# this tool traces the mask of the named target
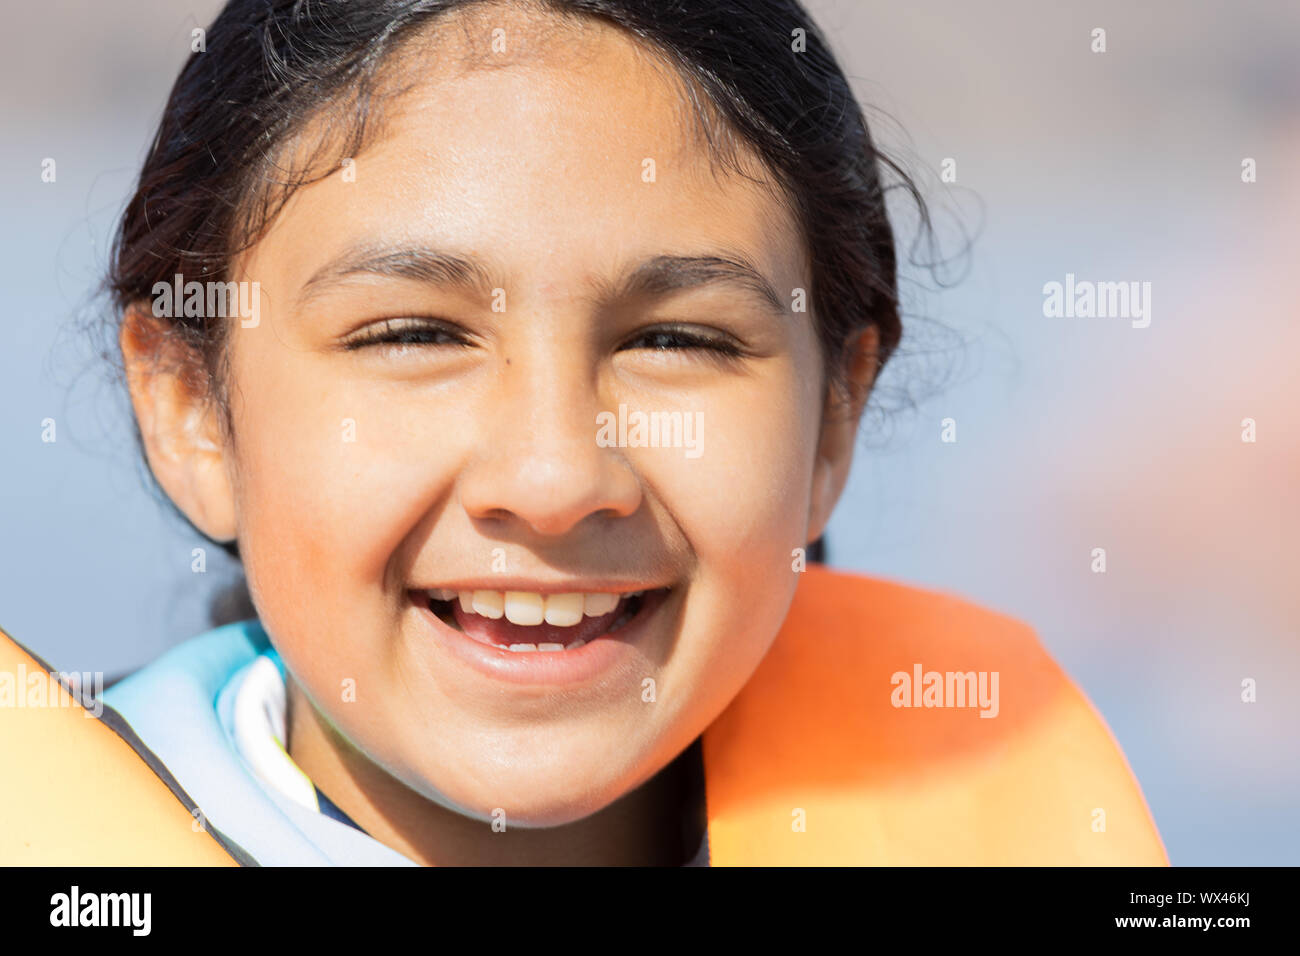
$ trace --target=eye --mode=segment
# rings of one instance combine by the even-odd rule
[[[737,358],[744,354],[743,350],[735,340],[723,333],[676,326],[664,326],[641,331],[621,345],[619,350],[636,349],[648,349],[654,351],[703,351],[713,353],[716,357]]]
[[[341,347],[347,350],[356,350],[373,346],[441,346],[468,347],[471,343],[467,332],[455,324],[442,320],[427,318],[398,318],[385,320],[365,327],[342,342]]]

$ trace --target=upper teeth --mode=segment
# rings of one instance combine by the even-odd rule
[[[625,595],[610,592],[542,594],[534,592],[512,591],[431,589],[428,593],[432,599],[443,601],[458,599],[463,611],[492,619],[504,617],[515,625],[539,625],[543,623],[564,627],[577,625],[584,616],[601,616],[614,610]],[[625,596],[635,597],[645,592],[639,591]]]

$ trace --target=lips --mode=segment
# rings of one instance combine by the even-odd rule
[[[514,591],[459,591],[434,589],[422,593],[430,609],[441,620],[479,643],[518,653],[557,653],[575,651],[592,641],[615,634],[640,614],[658,604],[667,593],[665,589],[618,594],[609,592],[544,594]]]

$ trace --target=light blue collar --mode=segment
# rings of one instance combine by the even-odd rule
[[[292,796],[292,789],[268,785],[240,751],[234,715],[236,697],[257,661],[262,668],[269,661],[284,675],[283,663],[257,620],[247,620],[218,628],[178,646],[104,692],[104,702],[118,712],[173,775],[213,826],[264,866],[417,866],[413,861],[362,832],[316,811]],[[688,866],[709,866],[707,833],[698,853]]]
[[[270,659],[283,674],[283,665],[258,621],[248,620],[219,628],[184,643],[104,692],[105,703],[117,711],[171,772],[213,826],[264,866],[316,865],[416,866],[411,860],[365,834],[313,810],[261,782],[236,745],[232,705],[241,682],[259,656]]]

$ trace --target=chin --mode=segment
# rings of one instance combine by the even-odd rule
[[[448,809],[486,824],[491,824],[502,818],[503,811],[506,827],[531,829],[557,827],[576,822],[597,813],[615,802],[628,791],[615,786],[597,790],[585,788],[574,789],[571,779],[553,780],[553,772],[544,779],[532,779],[523,775],[490,789],[477,788],[455,795],[427,788],[420,789],[425,796]]]
[[[617,770],[609,760],[591,758],[593,750],[587,750],[588,758],[580,762],[542,750],[536,751],[532,760],[524,761],[497,760],[487,767],[482,760],[455,763],[460,780],[449,781],[444,768],[420,773],[418,782],[413,788],[427,799],[467,817],[492,824],[504,810],[507,827],[548,828],[576,822],[602,810],[636,788],[638,779],[628,774],[612,776]],[[465,767],[474,767],[474,777],[466,780]]]

